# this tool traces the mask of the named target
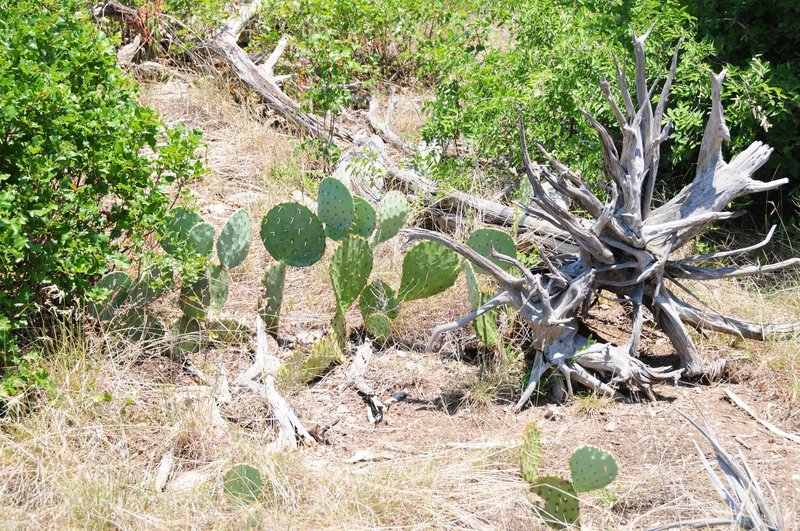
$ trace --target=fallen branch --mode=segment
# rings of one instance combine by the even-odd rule
[[[346,381],[340,386],[340,390],[348,385],[352,385],[362,397],[367,404],[368,408],[368,418],[371,424],[376,425],[381,422],[384,414],[388,408],[379,398],[375,390],[367,384],[364,378],[364,373],[371,357],[373,352],[370,340],[366,340],[363,344],[358,347],[355,356],[347,374]]]
[[[794,442],[800,444],[800,434],[797,434],[784,431],[771,423],[758,417],[754,411],[737,395],[729,389],[725,389],[725,393],[731,401],[742,409],[747,413],[755,420],[771,432],[779,436]]]

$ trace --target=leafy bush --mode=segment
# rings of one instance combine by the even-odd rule
[[[18,347],[20,334],[35,323],[43,308],[72,303],[88,294],[94,279],[114,266],[125,267],[152,247],[165,230],[165,212],[175,198],[169,192],[204,170],[193,157],[200,135],[180,128],[166,129],[152,111],[137,104],[137,87],[117,69],[113,43],[83,15],[77,14],[78,1],[7,0],[0,2],[0,219],[0,365],[6,377],[23,355]]]

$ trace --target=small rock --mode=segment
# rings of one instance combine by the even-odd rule
[[[564,417],[565,413],[560,409],[552,405],[548,405],[544,415],[545,419],[552,420],[557,420]]]
[[[343,404],[337,408],[336,412],[339,413],[343,414],[350,413],[350,408],[347,406]]]
[[[265,201],[266,197],[264,194],[251,191],[246,191],[233,194],[227,198],[228,202],[241,206],[246,206]]]
[[[607,432],[614,432],[617,428],[617,424],[612,420],[604,426],[604,430]]]
[[[210,214],[216,217],[225,218],[230,209],[229,205],[221,204],[220,202],[215,204],[207,205],[202,210]]]

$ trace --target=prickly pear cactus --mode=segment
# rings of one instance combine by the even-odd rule
[[[195,225],[188,233],[188,242],[192,250],[196,253],[204,257],[210,257],[213,251],[215,235],[215,228],[209,223],[204,221]]]
[[[225,495],[230,505],[246,505],[256,500],[260,494],[263,488],[263,482],[260,472],[255,468],[249,465],[240,464],[232,467],[223,475],[223,487]]]
[[[184,284],[181,288],[179,299],[179,305],[184,315],[198,319],[206,319],[211,302],[211,293],[209,275],[209,271],[203,271],[196,281],[190,284]]]
[[[381,202],[380,208],[377,217],[377,223],[376,228],[370,243],[375,246],[390,239],[398,234],[406,222],[409,211],[409,205],[405,197],[400,192],[392,191],[385,195]]]
[[[216,265],[212,265],[208,267],[209,290],[209,301],[208,312],[211,317],[219,313],[228,297],[230,280],[229,274],[226,269]]]
[[[497,345],[499,334],[497,322],[498,314],[497,310],[492,310],[485,313],[474,320],[472,324],[478,338],[482,343],[488,346],[493,347]],[[471,264],[465,261],[463,265],[465,270],[468,295],[473,310],[478,308],[492,298],[492,294],[480,290],[479,284]]]
[[[354,204],[352,196],[344,184],[334,177],[327,177],[320,184],[318,198],[318,217],[325,225],[325,232],[331,239],[339,240],[347,234],[353,222],[354,216]]]
[[[325,251],[325,233],[321,222],[317,216],[306,207],[297,203],[288,202],[274,206],[262,220],[260,235],[267,250],[275,259],[284,262],[288,265],[302,267],[312,265],[318,261]]]
[[[241,346],[247,344],[254,333],[248,326],[231,319],[220,319],[209,323],[206,330],[208,339],[213,342],[220,344],[233,345]]]
[[[346,322],[344,313],[339,309],[337,309],[332,320],[331,327],[329,333],[336,342],[341,352],[344,353],[347,347],[348,335]]]
[[[221,231],[216,245],[217,253],[220,263],[225,269],[230,270],[235,268],[242,264],[246,258],[249,250],[252,234],[252,222],[250,217],[246,210],[240,209],[229,218],[223,227]]]
[[[350,228],[351,233],[368,239],[375,229],[377,220],[375,211],[368,201],[358,196],[353,196],[353,214],[354,212],[353,222]]]
[[[616,461],[612,454],[602,449],[591,446],[584,446],[573,453],[569,461],[573,484],[575,492],[586,492],[603,488],[614,480],[618,472]]]
[[[333,365],[344,362],[344,355],[333,333],[329,333],[316,341],[301,366],[299,378],[302,384],[314,380],[320,377]]]
[[[284,292],[286,265],[282,262],[278,262],[267,269],[262,279],[262,284],[266,289],[266,293],[260,300],[258,312],[264,322],[266,331],[271,334],[277,335],[279,324],[280,311],[282,304]]]
[[[130,288],[127,301],[132,307],[142,307],[152,302],[162,295],[167,288],[173,283],[173,272],[171,268],[160,268],[156,266],[151,266],[140,273]]]
[[[392,331],[392,325],[391,321],[387,315],[380,312],[370,314],[365,320],[364,323],[367,330],[374,338],[381,342],[385,342],[391,335]]]
[[[339,307],[342,313],[346,313],[348,309],[361,293],[366,285],[373,266],[373,260],[372,251],[365,239],[350,234],[338,246],[331,260],[330,275],[334,292]]]
[[[506,233],[500,230],[491,228],[482,228],[474,231],[467,240],[467,245],[483,256],[489,258],[493,249],[499,253],[515,258],[517,254],[516,245],[513,239]],[[507,270],[513,266],[493,258],[489,259],[502,268]],[[481,274],[486,274],[488,273],[484,268],[476,267],[475,272]]]
[[[544,507],[537,507],[536,511],[539,517],[543,519],[546,524],[555,529],[580,528],[580,512],[578,499],[571,483],[563,478],[555,476],[542,476],[535,479],[532,491],[544,500]]]
[[[541,461],[542,455],[541,434],[536,423],[532,421],[524,430],[523,441],[520,450],[520,463],[521,473],[524,480],[531,484],[535,483],[538,473],[538,467]]]
[[[166,215],[166,232],[160,243],[163,249],[170,254],[177,252],[179,246],[183,244],[187,241],[189,233],[194,226],[203,221],[202,217],[196,212],[187,208],[177,207],[168,211]]]
[[[445,290],[453,285],[458,275],[459,269],[459,259],[456,253],[435,242],[429,241],[424,241],[415,245],[405,256],[403,261],[401,283],[398,295],[399,301],[408,301],[433,296]]]
[[[186,354],[194,353],[198,351],[200,347],[200,325],[198,321],[191,317],[184,315],[176,321],[170,332],[170,352],[172,357],[177,360],[181,360]]]
[[[365,288],[361,295],[359,302],[359,308],[363,319],[366,322],[369,316],[376,313],[381,313],[390,319],[396,318],[399,312],[399,304],[394,292],[391,287],[380,279],[376,279]]]
[[[97,287],[109,291],[104,299],[99,301],[90,303],[88,306],[89,313],[98,320],[105,321],[111,320],[118,308],[126,302],[132,282],[129,276],[125,272],[116,271],[107,274],[98,282]]]
[[[115,318],[111,323],[110,330],[123,336],[131,342],[142,343],[146,346],[155,342],[162,341],[166,333],[163,325],[158,318],[151,314],[140,309],[132,309],[124,314]]]

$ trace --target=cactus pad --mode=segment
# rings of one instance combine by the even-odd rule
[[[210,257],[213,250],[215,235],[215,229],[209,222],[201,222],[192,227],[188,234],[188,242],[191,250],[200,255],[206,257]]]
[[[331,327],[329,333],[338,345],[340,350],[342,353],[346,350],[348,338],[347,327],[344,314],[338,307],[332,320]]]
[[[576,492],[586,492],[603,488],[612,482],[617,475],[618,470],[615,458],[608,451],[591,446],[584,446],[573,453],[569,461],[573,484]]]
[[[130,277],[124,272],[117,271],[106,274],[97,284],[97,287],[108,291],[103,299],[99,301],[90,303],[88,309],[91,315],[101,321],[107,321],[111,319],[118,308],[123,305],[128,297],[129,292],[132,283]]]
[[[376,227],[376,212],[369,202],[358,196],[353,196],[354,214],[353,222],[350,228],[350,232],[357,235],[368,239]]]
[[[316,341],[312,347],[308,355],[303,362],[300,371],[300,382],[305,383],[315,380],[322,376],[332,365],[338,364],[344,362],[344,355],[333,333],[330,332]]]
[[[251,503],[257,499],[263,488],[263,483],[260,472],[255,468],[249,465],[240,464],[232,467],[223,475],[223,484],[224,492],[229,504],[234,505],[245,505]]]
[[[350,235],[340,243],[331,260],[330,275],[334,292],[340,309],[344,314],[358,297],[366,285],[373,266],[373,258],[371,249],[366,241],[361,237]]]
[[[228,272],[220,266],[213,265],[208,268],[209,290],[209,312],[212,316],[218,314],[227,299],[229,292],[230,277]]]
[[[171,254],[177,251],[179,245],[185,243],[192,228],[199,223],[203,222],[203,218],[195,211],[181,207],[177,207],[168,211],[166,215],[166,233],[160,242],[163,249],[167,252]]]
[[[211,301],[211,292],[208,271],[204,271],[193,284],[184,284],[181,288],[179,299],[179,304],[181,309],[185,316],[200,319],[206,319]]]
[[[318,261],[324,252],[325,248],[325,233],[318,217],[306,207],[297,203],[289,202],[280,204],[272,208],[262,220],[260,235],[267,250],[275,259],[284,262],[289,265],[302,267],[312,265]]]
[[[369,316],[375,313],[381,313],[390,319],[396,318],[399,312],[399,305],[394,292],[391,287],[380,279],[376,279],[365,288],[361,295],[359,302],[359,307],[363,320],[366,322]]]
[[[167,288],[173,283],[173,272],[171,268],[160,268],[154,265],[141,272],[138,277],[133,283],[128,294],[128,302],[134,307],[139,307],[144,306],[152,302],[162,295]]]
[[[459,272],[459,259],[456,253],[433,241],[424,241],[415,245],[405,256],[403,262],[401,284],[397,297],[402,301],[408,301],[432,296],[445,290],[454,284]]]
[[[513,239],[506,233],[500,230],[491,228],[482,228],[474,231],[467,240],[467,245],[483,256],[489,258],[491,253],[492,249],[502,254],[515,258],[517,254],[516,245]],[[496,259],[490,258],[496,264],[500,267],[507,270],[514,266],[503,262]],[[474,272],[482,274],[487,274],[486,270],[477,266]]]
[[[541,434],[535,422],[531,422],[524,431],[523,440],[520,450],[520,466],[523,479],[529,483],[534,484],[538,474],[538,467],[542,457]]]
[[[543,476],[535,479],[532,491],[544,500],[544,507],[536,507],[537,514],[546,524],[555,529],[580,528],[579,516],[580,512],[578,499],[571,483],[563,478],[555,476]]]
[[[333,177],[327,177],[319,184],[318,203],[318,217],[325,225],[326,234],[334,240],[338,240],[348,233],[354,218],[354,205],[352,196],[344,184],[339,180]]]
[[[230,319],[223,319],[210,322],[207,329],[209,339],[219,343],[231,345],[243,345],[248,342],[253,333],[249,327],[234,320]]]
[[[409,211],[409,205],[405,197],[400,192],[392,191],[385,195],[381,203],[377,218],[377,223],[375,232],[370,243],[374,246],[386,241],[397,235],[404,225],[406,221]]]
[[[266,289],[265,295],[260,299],[258,312],[265,324],[266,331],[271,334],[277,335],[279,324],[280,311],[282,304],[284,292],[286,265],[282,262],[278,262],[267,269],[262,279],[262,284]]]
[[[182,359],[186,354],[198,352],[200,345],[200,326],[198,321],[191,317],[184,315],[173,325],[171,332],[171,356],[177,360]]]
[[[497,310],[492,310],[485,313],[474,320],[472,324],[478,338],[481,342],[488,346],[497,346],[499,331],[498,333],[497,318],[498,314]],[[473,310],[478,308],[492,298],[492,294],[480,290],[478,280],[470,263],[465,261],[463,265],[466,275],[468,296]]]
[[[369,333],[376,339],[384,343],[390,336],[392,331],[392,325],[388,316],[383,313],[377,312],[368,316],[365,320],[365,326]]]
[[[223,227],[221,231],[216,245],[217,253],[220,263],[225,269],[230,270],[237,267],[243,263],[248,253],[252,235],[252,222],[250,217],[246,210],[240,209],[229,218]]]
[[[112,321],[111,326],[113,331],[123,336],[132,342],[149,344],[163,339],[166,332],[159,319],[151,314],[139,309],[132,309]]]

